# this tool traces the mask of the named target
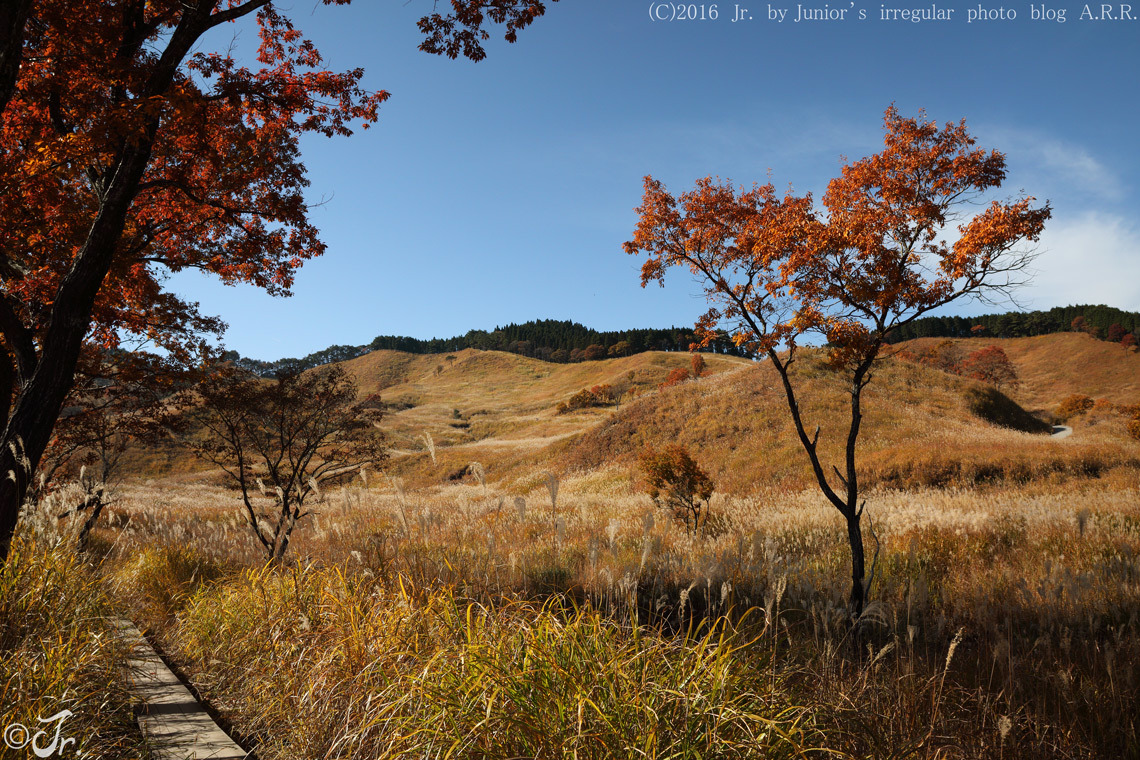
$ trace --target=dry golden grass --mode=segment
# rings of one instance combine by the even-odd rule
[[[1106,414],[1102,425],[1078,424],[1076,436],[1063,440],[1002,428],[977,417],[971,407],[971,392],[981,387],[975,382],[904,362],[885,360],[864,395],[864,419],[859,448],[864,483],[911,487],[970,484],[999,481],[1024,482],[1034,478],[1094,474],[1116,466],[1140,464],[1140,446],[1129,439],[1118,415]],[[723,491],[742,494],[766,483],[802,487],[814,482],[808,463],[796,436],[776,374],[766,363],[695,383],[689,383],[639,399],[582,435],[550,448],[550,466],[588,470],[607,462],[630,463],[641,446],[677,441],[689,447],[703,467],[712,473]],[[800,389],[804,417],[809,429],[820,423],[823,461],[840,464],[846,433],[846,399],[838,379],[806,356],[793,374]]]
[[[4,731],[0,757],[29,758],[44,752],[60,757],[87,757],[111,760],[136,760],[146,756],[143,737],[134,719],[134,705],[123,666],[129,650],[117,637],[112,618],[118,616],[94,566],[76,554],[74,530],[60,529],[51,518],[59,506],[50,502],[26,515],[5,564],[0,569],[0,731]]]
[[[842,521],[815,489],[774,374],[766,365],[710,356],[713,375],[661,391],[656,384],[687,355],[655,354],[577,365],[551,365],[508,354],[464,351],[437,373],[438,358],[378,352],[350,363],[364,391],[406,407],[385,417],[398,451],[387,470],[326,491],[294,536],[288,565],[266,569],[232,491],[187,479],[136,482],[126,489],[98,537],[110,557],[114,592],[183,664],[242,732],[261,740],[261,758],[507,757],[1120,757],[1140,754],[1140,443],[1130,439],[1117,408],[1103,404],[1074,420],[1074,435],[1063,440],[996,426],[976,415],[977,383],[913,364],[885,359],[867,391],[859,461],[868,496],[867,552],[876,562],[871,605],[854,630],[846,613],[849,556]],[[719,485],[708,532],[691,536],[633,490],[634,458],[643,444],[684,443]],[[824,461],[838,462],[847,409],[841,382],[808,350],[794,366],[806,422],[820,425]],[[644,392],[620,407],[556,415],[555,404],[584,387],[623,380],[631,370]]]
[[[968,352],[995,344],[1002,348],[1014,365],[1021,382],[1021,387],[1014,397],[1029,409],[1052,409],[1065,396],[1076,393],[1109,400],[1117,404],[1140,404],[1140,354],[1113,343],[1096,339],[1084,333],[1060,333],[1032,337],[1011,339],[973,338],[957,340]],[[939,338],[923,338],[899,344],[895,348],[917,351],[944,340]]]
[[[380,350],[347,362],[343,365],[354,375],[363,396],[379,392],[386,402],[412,408],[393,410],[384,417],[395,450],[424,451],[419,435],[428,430],[440,447],[491,441],[548,441],[580,431],[607,413],[556,415],[555,406],[579,390],[601,384],[626,385],[628,373],[634,372],[634,384],[641,389],[654,388],[671,369],[689,365],[689,354],[650,352],[629,357],[571,364],[555,364],[508,353],[468,349],[453,354],[455,360],[447,363],[440,355],[412,355]],[[709,368],[713,374],[748,364],[734,357],[710,357]]]
[[[127,492],[103,541],[117,540],[117,591],[191,668],[203,690],[228,708],[235,725],[265,740],[263,757],[393,757],[454,743],[455,757],[686,756],[781,756],[819,747],[849,757],[1121,757],[1136,752],[1140,643],[1140,472],[1120,466],[1097,478],[1037,479],[1025,485],[874,491],[867,507],[880,548],[870,608],[853,636],[844,613],[847,553],[841,519],[812,489],[765,488],[747,497],[714,497],[714,532],[690,536],[631,489],[628,469],[610,466],[561,480],[555,511],[541,471],[523,479],[400,491],[382,480],[332,493],[294,539],[296,565],[277,571],[260,568],[260,552],[236,517],[234,495],[221,489],[138,486]],[[682,730],[647,716],[669,713],[677,688],[701,710],[723,704]],[[728,645],[680,634],[724,613],[736,622]],[[597,724],[586,699],[610,700],[599,713],[623,716],[619,727]],[[669,680],[695,665],[724,681]],[[671,667],[648,678],[641,652]],[[740,741],[769,737],[749,753]]]

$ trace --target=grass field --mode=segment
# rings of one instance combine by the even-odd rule
[[[849,555],[842,520],[815,489],[767,367],[713,356],[710,376],[659,391],[656,384],[687,355],[655,354],[567,366],[467,350],[453,361],[380,352],[350,362],[363,391],[393,404],[386,418],[396,451],[387,469],[326,490],[295,534],[285,565],[270,568],[238,510],[239,496],[186,466],[175,477],[144,473],[121,488],[94,540],[92,566],[66,570],[99,587],[83,598],[124,611],[145,627],[263,759],[409,757],[500,758],[752,757],[1111,758],[1140,756],[1140,444],[1130,439],[1117,408],[1107,403],[1073,421],[1074,435],[1063,440],[995,425],[977,383],[906,362],[884,361],[870,390],[861,454],[867,494],[866,547],[875,560],[870,605],[854,630],[848,617]],[[718,484],[707,531],[689,535],[638,490],[634,460],[641,445],[685,443]],[[809,422],[820,421],[825,460],[836,455],[843,389],[825,367],[806,356],[796,370]],[[641,389],[618,406],[558,414],[555,405],[583,387],[630,379]],[[1071,387],[1027,375],[1018,393],[1001,404],[1048,407]],[[29,543],[34,563],[64,563],[67,540]],[[133,757],[110,711],[106,757]],[[16,565],[3,571],[31,588],[51,588]],[[463,473],[473,460],[484,464],[485,484]],[[421,442],[425,431],[435,440],[435,461]],[[1116,370],[1089,373],[1095,385]]]

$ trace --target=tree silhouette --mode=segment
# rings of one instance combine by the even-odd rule
[[[329,367],[267,381],[239,371],[220,372],[182,395],[180,405],[188,425],[187,443],[199,457],[221,468],[240,489],[247,523],[271,560],[278,561],[285,555],[295,525],[307,514],[306,501],[320,490],[322,485],[356,475],[361,469],[382,463],[387,457],[376,404],[356,402],[357,387],[343,367]]]

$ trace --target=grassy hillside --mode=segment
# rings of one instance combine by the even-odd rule
[[[343,364],[357,379],[362,397],[377,394],[388,407],[383,422],[394,454],[386,472],[404,478],[410,487],[429,487],[463,477],[470,462],[482,462],[491,481],[511,491],[529,491],[546,470],[563,474],[605,471],[627,479],[633,476],[635,456],[644,445],[679,441],[688,446],[724,492],[744,494],[773,485],[796,488],[812,483],[812,475],[792,426],[778,377],[767,363],[722,356],[706,356],[707,375],[660,391],[657,386],[672,369],[689,366],[688,354],[655,352],[596,362],[553,364],[513,354],[469,349],[448,356],[376,351]],[[1119,463],[1140,461],[1140,446],[1129,440],[1117,414],[1091,415],[1074,423],[1079,433],[1065,442],[1038,435],[1049,428],[1021,408],[1052,409],[1065,394],[1078,391],[1123,402],[1133,398],[1126,389],[1140,383],[1140,366],[1125,380],[1137,356],[1082,335],[1065,334],[1004,341],[965,341],[979,346],[1000,343],[1017,365],[1024,382],[1014,401],[977,382],[898,360],[884,359],[866,393],[860,451],[864,483],[895,487],[958,485],[1004,480],[1024,482],[1041,477],[1097,474]],[[819,424],[824,461],[840,465],[846,432],[847,396],[840,378],[805,352],[794,368],[808,430]],[[582,389],[602,383],[630,389],[620,405],[558,414],[556,405]],[[197,469],[188,454],[155,447],[135,457],[135,473],[150,476]],[[428,451],[424,435],[429,433],[437,450],[434,463]]]
[[[986,386],[924,367],[890,360],[882,364],[865,394],[860,447],[864,481],[889,486],[955,485],[1007,479],[1022,481],[1048,474],[1098,472],[1117,462],[1140,460],[1140,447],[1127,443],[1120,424],[1101,426],[1065,443],[1040,434],[1049,428],[1030,418],[1015,404]],[[796,488],[812,480],[806,457],[798,442],[776,374],[766,363],[752,368],[668,390],[637,401],[586,433],[551,449],[550,458],[568,468],[592,469],[608,462],[632,463],[636,451],[644,444],[660,445],[673,439],[688,445],[725,491],[743,493],[775,483]],[[820,448],[826,463],[841,464],[846,432],[847,400],[839,378],[819,365],[801,359],[795,374],[808,431],[821,426]],[[1025,421],[1025,431],[1006,428],[1011,409]],[[996,415],[994,398],[1003,400]]]
[[[348,363],[365,392],[379,392],[394,408],[385,418],[396,453],[388,471],[406,479],[411,487],[427,487],[460,476],[471,461],[481,462],[498,488],[526,493],[545,470],[563,474],[607,471],[610,477],[632,478],[636,453],[645,445],[679,441],[688,446],[725,492],[746,493],[775,484],[795,489],[811,482],[812,475],[793,429],[778,378],[766,363],[757,364],[730,357],[710,357],[711,375],[660,391],[656,387],[670,368],[687,365],[687,355],[653,353],[595,363],[552,365],[504,353],[465,351],[439,369],[441,358],[379,352]],[[1122,462],[1140,462],[1140,448],[1128,441],[1119,420],[1088,428],[1065,443],[1042,435],[1050,427],[1027,414],[1018,404],[982,384],[890,358],[883,362],[866,394],[860,448],[864,482],[891,487],[957,485],[1004,480],[1022,482],[1042,477],[1097,474]],[[847,399],[841,379],[806,353],[794,370],[807,424],[821,426],[821,448],[827,462],[840,464],[846,432]],[[584,386],[624,381],[632,371],[641,395],[615,407],[556,414],[556,404]],[[421,435],[429,431],[437,447],[433,464]]]
[[[390,408],[383,421],[396,451],[424,451],[423,432],[429,432],[438,447],[466,445],[481,441],[501,445],[534,447],[583,430],[612,413],[610,409],[586,410],[567,415],[558,415],[555,406],[580,390],[603,384],[633,388],[635,394],[653,391],[672,369],[690,366],[689,354],[654,352],[621,358],[573,364],[553,364],[509,353],[470,350],[458,351],[450,362],[440,355],[423,356],[380,350],[343,364],[356,379],[363,397],[378,392]],[[710,376],[750,365],[747,359],[705,355]]]
[[[1015,366],[1022,384],[1015,398],[1028,408],[1052,409],[1064,397],[1075,392],[1120,404],[1140,404],[1140,354],[1113,343],[1097,340],[1084,333],[1059,333],[1032,337],[1006,339],[984,338],[957,339],[969,352],[992,344],[1001,347]],[[918,351],[925,347],[941,342],[944,338],[923,338],[898,344],[897,348]]]

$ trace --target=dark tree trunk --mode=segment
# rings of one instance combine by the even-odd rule
[[[20,512],[33,475],[45,449],[67,393],[71,389],[82,342],[88,330],[96,297],[112,264],[127,217],[150,159],[159,117],[155,115],[124,140],[112,165],[102,174],[107,183],[101,194],[99,208],[84,242],[55,294],[51,316],[41,342],[41,353],[33,374],[23,379],[0,444],[0,564],[6,560]],[[210,27],[210,4],[201,1],[198,6],[188,8],[154,67],[153,74],[138,99],[161,96],[168,89],[183,59],[203,32]],[[7,1],[0,13],[1,25],[12,7],[20,9],[27,0]],[[9,40],[0,40],[0,66],[9,65]],[[238,12],[237,7],[212,17],[219,22]]]
[[[76,547],[79,552],[86,551],[89,534],[97,522],[104,505],[103,495],[99,492],[90,507],[92,512],[88,516],[78,534]]]
[[[66,396],[71,389],[82,343],[89,327],[95,298],[111,265],[127,214],[150,156],[149,140],[124,148],[114,174],[116,180],[110,188],[90,229],[87,239],[57,291],[53,312],[42,343],[42,352],[34,373],[19,393],[0,444],[0,522],[0,562],[6,560],[17,521],[32,478],[47,445]]]
[[[852,586],[849,600],[856,617],[862,613],[866,600],[865,575],[865,561],[860,519],[861,515],[853,510],[852,514],[847,517],[847,533],[852,556]]]
[[[4,111],[14,92],[23,55],[26,23],[33,5],[32,0],[4,0],[0,5],[0,114]]]

